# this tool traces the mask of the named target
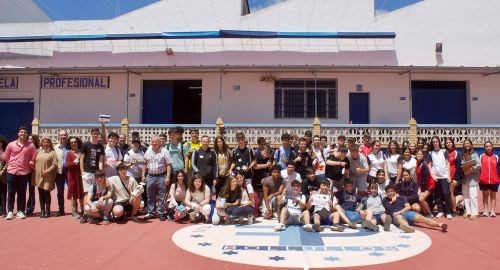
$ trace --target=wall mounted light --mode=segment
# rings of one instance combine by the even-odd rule
[[[175,53],[173,52],[172,48],[166,48],[166,49],[165,51],[166,55],[171,56]]]

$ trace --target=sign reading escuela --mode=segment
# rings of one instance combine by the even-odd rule
[[[63,76],[59,77],[49,76],[43,76],[41,79],[41,88],[46,89],[65,89],[69,88],[76,89],[74,88],[83,89],[105,89],[109,88],[110,77],[106,76]]]
[[[18,87],[18,77],[4,77],[0,76],[0,89],[17,89]]]

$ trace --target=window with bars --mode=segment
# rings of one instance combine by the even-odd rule
[[[337,89],[337,81],[330,79],[280,79],[275,82],[275,93],[274,114],[275,118],[313,118],[316,116],[322,118],[338,118]]]

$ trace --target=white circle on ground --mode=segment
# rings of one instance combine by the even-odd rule
[[[175,244],[185,250],[201,256],[230,262],[262,266],[313,268],[360,266],[386,263],[405,259],[417,255],[430,247],[432,240],[424,233],[417,230],[413,233],[407,234],[392,226],[391,232],[384,232],[380,226],[381,232],[375,233],[361,228],[357,230],[346,228],[344,232],[337,232],[331,231],[327,228],[322,232],[305,232],[301,226],[290,226],[285,231],[277,232],[272,231],[277,221],[259,220],[251,225],[221,225],[199,224],[186,227],[174,233],[172,239]]]

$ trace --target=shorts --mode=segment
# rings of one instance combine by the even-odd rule
[[[378,224],[383,225],[384,223],[381,217],[382,214],[373,214],[372,220],[373,219],[375,219],[377,223]]]
[[[345,211],[345,214],[349,220],[350,221],[353,223],[357,223],[361,221],[361,217],[359,213],[355,211]]]
[[[409,225],[413,225],[415,222],[416,216],[417,218],[418,213],[417,213],[413,211],[408,211],[402,214],[403,218],[407,221]],[[399,225],[396,219],[393,219],[395,225]]]
[[[479,186],[481,191],[489,191],[487,190],[494,192],[498,192],[499,188],[500,185],[498,184],[481,184],[480,182]]]
[[[123,207],[125,213],[130,214],[133,212],[133,205],[131,204],[127,201],[123,202],[118,202],[114,203],[114,207],[115,206],[119,205]]]
[[[286,221],[285,222],[286,225],[300,225],[301,223],[301,215],[293,214],[295,215],[289,215]]]
[[[95,173],[84,172],[82,175],[82,179],[83,187],[84,192],[87,193],[92,190],[93,187],[96,183]]]
[[[324,225],[327,226],[332,225],[331,218],[330,220],[331,213],[324,208],[320,211],[318,211],[313,214],[318,214],[320,217],[320,225]]]

